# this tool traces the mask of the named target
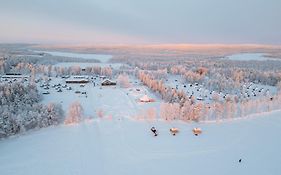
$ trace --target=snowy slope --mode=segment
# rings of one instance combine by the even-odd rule
[[[98,120],[86,121],[78,125],[52,127],[29,133],[21,136],[0,141],[0,174],[19,175],[51,175],[60,174],[75,175],[110,174],[123,175],[138,174],[142,175],[159,174],[163,175],[178,174],[231,174],[235,175],[240,174],[253,174],[257,175],[272,174],[281,174],[281,153],[280,151],[281,141],[279,137],[281,130],[281,111],[276,111],[262,116],[236,121],[221,123],[197,124],[195,123],[189,124],[178,122],[173,123],[157,122],[153,123],[133,121],[125,119],[120,120],[116,118],[112,120]],[[192,134],[191,129],[198,126],[203,129],[203,134],[197,137]],[[168,131],[171,126],[179,127],[180,133],[176,136],[172,136]],[[159,137],[153,137],[149,130],[151,126],[156,126],[159,130]],[[242,162],[238,163],[239,158],[242,158]]]

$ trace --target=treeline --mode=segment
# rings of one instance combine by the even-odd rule
[[[218,121],[222,120],[238,118],[242,118],[252,114],[255,114],[265,112],[269,112],[275,110],[281,109],[281,94],[278,94],[271,97],[264,97],[260,99],[254,99],[237,103],[232,99],[228,101],[222,102],[218,102],[218,101],[207,104],[201,102],[197,103],[193,103],[189,100],[186,101],[182,107],[179,103],[162,103],[160,107],[160,117],[165,120],[172,120],[195,121]]]
[[[57,56],[53,56],[49,54],[39,53],[35,53],[33,52],[29,54],[31,55],[23,55],[27,53],[25,53],[22,55],[21,56],[19,52],[19,55],[9,54],[1,58],[0,56],[0,63],[2,60],[4,67],[5,70],[9,70],[10,68],[15,66],[20,63],[38,64],[51,65],[61,62],[77,62],[94,63],[98,63],[101,61],[94,59],[90,59],[76,58]]]
[[[18,73],[25,74],[37,74],[35,73],[42,74],[48,76],[52,76],[73,75],[93,75],[91,74],[99,75],[103,75],[111,77],[113,74],[113,70],[110,66],[105,67],[97,66],[89,66],[84,69],[83,70],[80,66],[74,65],[69,67],[55,66],[48,64],[49,65],[40,64],[36,64],[21,62],[12,67],[9,71],[5,71],[8,72]],[[3,66],[4,63],[0,61],[0,73],[4,73],[5,72]]]
[[[128,60],[128,64],[135,68],[137,68],[140,70],[150,71],[156,72],[160,70],[166,70],[168,74],[180,75],[187,83],[200,83],[211,91],[215,91],[227,93],[236,93],[238,88],[242,86],[245,83],[253,82],[253,83],[266,85],[275,86],[281,81],[281,61],[268,60],[266,61],[235,61],[231,60],[214,58],[204,59],[193,59],[189,58],[184,60],[162,60],[152,59],[151,61],[139,59],[139,60],[134,59]],[[164,79],[160,77],[154,77],[158,79]]]
[[[101,61],[93,59],[72,58],[68,57],[52,56],[48,54],[38,53],[33,53],[32,51],[32,55],[19,55],[21,56],[15,55],[7,55],[3,57],[0,57],[0,74],[9,73],[10,71],[14,71],[18,70],[22,71],[19,73],[29,73],[32,71],[31,70],[27,68],[31,66],[34,67],[37,65],[41,65],[48,66],[56,64],[62,62],[75,62],[94,63],[98,63]],[[21,67],[21,69],[17,68]]]
[[[178,91],[175,89],[170,88],[165,86],[162,80],[159,80],[155,79],[153,75],[148,73],[147,71],[139,71],[138,73],[138,77],[141,81],[142,83],[148,87],[153,91],[160,94],[161,98],[165,101],[171,103],[179,103],[182,105],[185,101],[187,97],[183,91]]]
[[[94,75],[92,74],[98,75],[102,75],[110,77],[113,75],[113,69],[111,67],[107,66],[108,67],[94,66],[89,66],[82,70],[83,69],[79,66],[61,67],[56,66],[53,70],[53,74],[56,76],[57,74],[58,76],[65,75]]]
[[[15,83],[10,84],[0,84],[0,98],[1,96],[0,105],[0,138],[6,137],[20,133],[30,129],[46,127],[52,125],[56,125],[62,122],[64,118],[64,114],[61,105],[51,103],[47,105],[40,104],[40,96],[35,86],[31,85],[24,86],[23,84]]]
[[[164,102],[160,104],[159,118],[162,120],[169,121],[176,120],[180,120],[188,122],[193,121],[218,121],[227,120],[246,117],[252,114],[256,114],[264,112],[268,112],[281,109],[281,93],[269,98],[264,97],[260,99],[256,99],[240,102],[238,103],[233,100],[226,101],[224,102],[220,102],[216,101],[209,104],[204,103],[200,102],[196,103],[191,102],[191,100],[186,100],[182,106],[180,103],[172,103]],[[136,116],[136,120],[137,119],[152,121],[158,119],[155,108],[150,108]]]
[[[257,99],[239,100],[237,96],[233,95],[228,95],[224,100],[220,101],[217,93],[214,93],[212,99],[214,100],[210,103],[196,102],[194,98],[187,98],[186,94],[182,91],[178,91],[175,89],[170,88],[165,86],[161,80],[155,79],[153,75],[153,71],[139,71],[138,78],[148,87],[153,91],[160,94],[162,99],[166,102],[161,104],[160,109],[160,117],[165,120],[172,120],[195,121],[199,121],[220,120],[236,118],[240,117],[244,117],[248,115],[263,112],[267,112],[278,109],[281,109],[281,94],[280,92],[272,96],[267,95]],[[155,118],[157,117],[151,117],[147,111],[147,116],[142,118]],[[278,83],[278,86],[279,92],[281,88],[281,83]]]

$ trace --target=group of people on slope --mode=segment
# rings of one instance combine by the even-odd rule
[[[169,128],[171,129],[169,130],[172,135],[175,136],[179,131],[179,129],[174,127],[171,127],[173,128]],[[194,135],[197,136],[202,133],[202,130],[199,128],[195,128],[192,130]],[[151,128],[151,132],[155,135],[153,136],[158,136],[158,132],[156,128],[154,126]]]

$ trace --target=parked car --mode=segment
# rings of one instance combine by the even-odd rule
[[[44,91],[46,92],[42,92],[42,94],[46,95],[51,93],[48,91]]]

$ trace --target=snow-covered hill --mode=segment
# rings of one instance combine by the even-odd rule
[[[77,125],[61,125],[57,127],[52,127],[33,132],[27,133],[24,135],[6,139],[0,141],[0,175],[87,175],[97,174],[101,175],[106,174],[125,175],[138,174],[142,175],[159,174],[163,175],[180,174],[224,174],[232,175],[243,174],[268,175],[281,173],[281,151],[280,153],[281,140],[279,139],[281,131],[281,111],[276,111],[251,118],[229,122],[217,123],[188,123],[176,122],[170,123],[159,121],[151,123],[147,122],[134,121],[126,119],[107,119],[86,121]],[[203,129],[203,134],[196,137],[191,132],[192,128],[198,126]],[[180,131],[177,136],[172,136],[169,132],[169,127],[178,127]],[[150,131],[150,126],[155,126],[159,131],[159,136],[154,137]],[[242,158],[241,164],[237,161]]]

